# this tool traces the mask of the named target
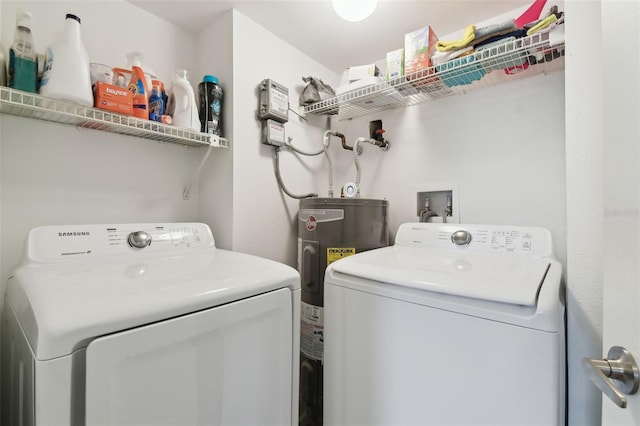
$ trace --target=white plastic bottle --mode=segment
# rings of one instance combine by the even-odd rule
[[[40,93],[44,96],[76,102],[85,106],[93,106],[93,96],[91,84],[89,57],[82,42],[80,28],[80,18],[72,14],[66,14],[64,29],[62,35],[54,40],[47,49],[45,68],[40,89]]]
[[[200,130],[200,123],[198,111],[198,107],[196,103],[194,91],[187,78],[187,70],[177,70],[170,90],[167,108],[167,113],[172,116],[174,126],[190,129],[199,132]]]

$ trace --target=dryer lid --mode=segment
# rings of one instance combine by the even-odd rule
[[[401,286],[469,298],[526,306],[535,306],[539,290],[544,280],[550,264],[548,259],[534,257],[510,256],[501,256],[473,253],[462,254],[434,249],[393,246],[362,253],[342,259],[332,265],[334,271],[355,277]]]
[[[15,314],[37,359],[44,360],[66,355],[83,346],[96,337],[237,301],[282,288],[288,288],[294,291],[300,288],[298,272],[287,265],[249,255],[215,248],[210,230],[203,224],[136,224],[132,225],[87,225],[79,227],[39,227],[30,233],[25,263],[14,272],[7,285],[6,300],[10,310]],[[126,237],[130,230],[147,229],[154,241],[148,248],[136,250],[129,246]],[[42,244],[52,239],[59,242],[52,245]]]

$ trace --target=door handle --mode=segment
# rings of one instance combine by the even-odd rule
[[[621,408],[626,408],[627,404],[627,399],[623,394],[630,395],[637,393],[640,383],[640,375],[637,364],[629,351],[625,348],[617,346],[610,347],[607,357],[602,360],[586,358],[582,361],[583,368],[588,374],[592,382],[606,395]]]

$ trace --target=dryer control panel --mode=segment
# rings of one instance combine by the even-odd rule
[[[170,253],[178,250],[215,247],[214,239],[209,227],[205,224],[199,223],[167,223],[161,224],[151,223],[134,224],[73,225],[55,226],[46,226],[33,229],[29,234],[27,245],[27,253],[30,260],[36,262],[52,262],[109,256],[128,255],[135,253]]]
[[[551,233],[544,228],[517,226],[478,225],[456,224],[420,223],[406,223],[401,225],[397,233],[395,245],[403,246],[428,247],[478,253],[493,253],[527,255],[543,257],[553,255]]]

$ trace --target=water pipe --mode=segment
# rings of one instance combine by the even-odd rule
[[[336,131],[328,130],[324,132],[323,141],[323,146],[325,154],[327,158],[329,170],[329,176],[328,197],[331,198],[334,196],[333,187],[332,164],[331,158],[329,154],[330,136],[334,136],[340,138],[342,142],[342,146],[345,147],[346,145],[346,139],[344,135]]]
[[[363,150],[362,146],[359,145],[365,142],[379,147],[385,151],[389,149],[389,141],[380,141],[373,139],[365,137],[357,138],[353,145],[352,149],[354,153],[354,161],[356,168],[356,178],[355,185],[359,188],[360,184],[361,172],[360,165],[358,160],[358,156],[362,154]]]

